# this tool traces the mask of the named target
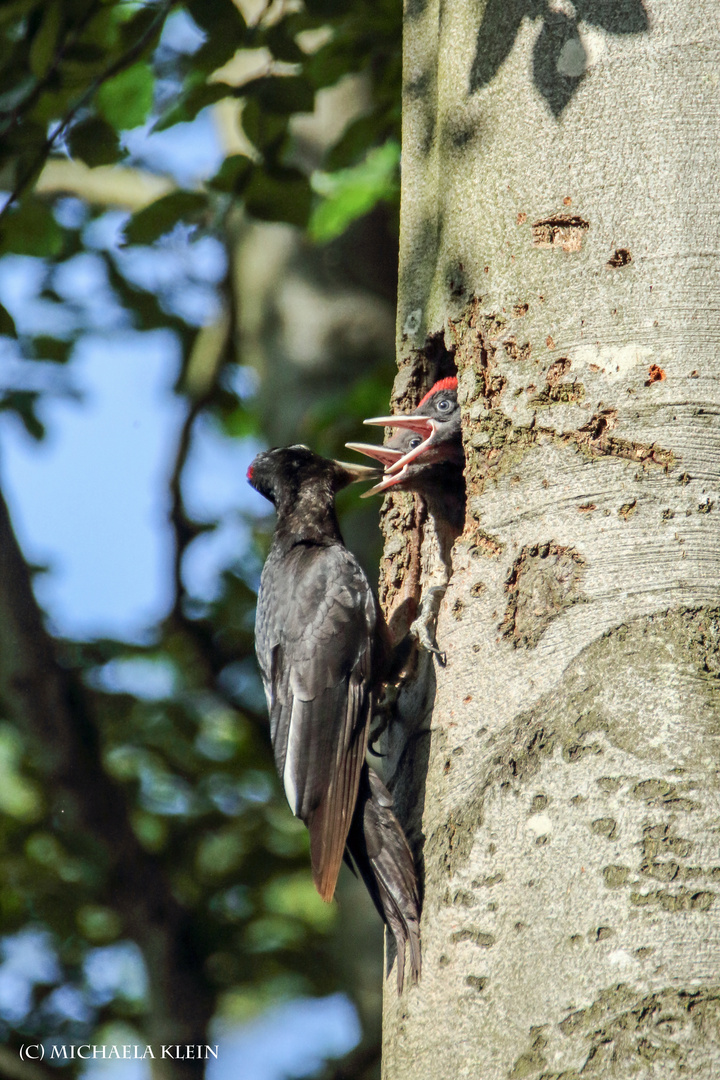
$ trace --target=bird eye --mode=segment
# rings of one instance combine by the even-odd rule
[[[416,448],[423,440],[418,436],[414,436],[409,443],[409,448],[412,449]]]
[[[451,406],[451,402],[449,398],[441,398],[437,403],[437,407],[438,411],[444,412],[448,410]]]

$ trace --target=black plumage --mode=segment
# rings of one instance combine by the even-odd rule
[[[316,887],[325,901],[332,899],[355,804],[365,754],[372,707],[373,654],[378,648],[376,603],[364,573],[354,556],[344,547],[334,508],[335,492],[358,477],[338,463],[322,459],[303,446],[297,446],[260,453],[247,474],[251,484],[276,505],[277,522],[271,548],[262,573],[256,616],[256,648],[267,699],[275,760],[292,812],[304,821],[310,832],[312,869]]]
[[[292,810],[309,828],[313,877],[320,896],[329,901],[333,896],[340,865],[347,850],[368,888],[377,909],[395,937],[398,948],[398,987],[402,989],[406,946],[409,941],[412,977],[416,982],[420,969],[419,902],[414,864],[405,836],[392,810],[392,798],[365,760],[373,697],[383,669],[385,648],[382,620],[367,579],[354,556],[344,546],[334,508],[335,493],[354,480],[378,475],[376,470],[323,459],[303,446],[291,446],[258,454],[247,473],[250,483],[276,505],[277,521],[272,543],[262,574],[256,616],[256,648],[267,700],[275,762]]]
[[[397,981],[398,993],[402,993],[404,982],[406,942],[409,946],[412,982],[417,982],[421,970],[420,905],[414,862],[407,840],[393,811],[392,797],[374,770],[365,765],[362,772],[357,804],[347,842],[347,849],[364,881],[379,914],[390,930],[395,940],[397,953]]]

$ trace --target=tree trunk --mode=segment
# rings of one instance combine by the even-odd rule
[[[720,279],[717,194],[720,171],[720,10],[716,0],[579,0],[575,2],[406,0],[398,399],[411,405],[448,353],[455,357],[463,406],[468,491],[466,528],[452,550],[453,576],[441,609],[437,639],[449,658],[444,669],[425,657],[401,697],[404,715],[419,729],[391,736],[396,799],[424,861],[423,976],[397,1000],[392,979],[386,989],[384,1073],[388,1080],[685,1076],[698,1080],[720,1076],[720,500],[720,366],[716,325]],[[438,544],[409,495],[386,508],[385,599],[392,609],[405,599],[400,582],[414,556],[425,577],[438,571]],[[423,538],[413,557],[412,529]]]

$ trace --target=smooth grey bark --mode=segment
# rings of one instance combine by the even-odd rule
[[[687,1076],[700,1080],[720,1076],[720,362],[718,358],[720,114],[720,10],[715,0],[622,0],[552,4],[406,0],[398,399],[412,405],[444,345],[457,363],[467,462],[467,526],[452,550],[453,577],[441,609],[437,637],[449,660],[444,670],[424,659],[400,698],[409,729],[390,738],[396,797],[424,863],[423,977],[398,1000],[388,980],[385,1007],[384,1075],[388,1080]],[[385,510],[384,596],[391,611],[404,602],[412,560],[427,577],[439,573],[437,544],[407,495]]]

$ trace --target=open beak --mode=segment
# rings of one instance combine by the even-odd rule
[[[373,495],[382,493],[394,486],[400,483],[405,479],[407,472],[407,466],[403,466],[398,472],[391,473],[386,471],[380,483],[376,484],[375,486],[361,494],[360,498],[366,498]]]
[[[364,420],[364,424],[390,426],[402,429],[415,431],[424,437],[422,442],[416,447],[403,455],[398,455],[395,460],[385,465],[386,472],[394,475],[398,473],[408,464],[427,451],[434,441],[438,426],[435,420],[428,417],[398,414],[398,415],[372,418]]]
[[[396,428],[414,430],[427,438],[432,431],[434,423],[430,418],[408,414],[397,414],[395,415],[371,418],[363,420],[364,425],[388,426]]]
[[[388,469],[404,456],[402,452],[383,445],[359,443],[345,443],[346,448],[376,459],[382,464],[385,469]]]

